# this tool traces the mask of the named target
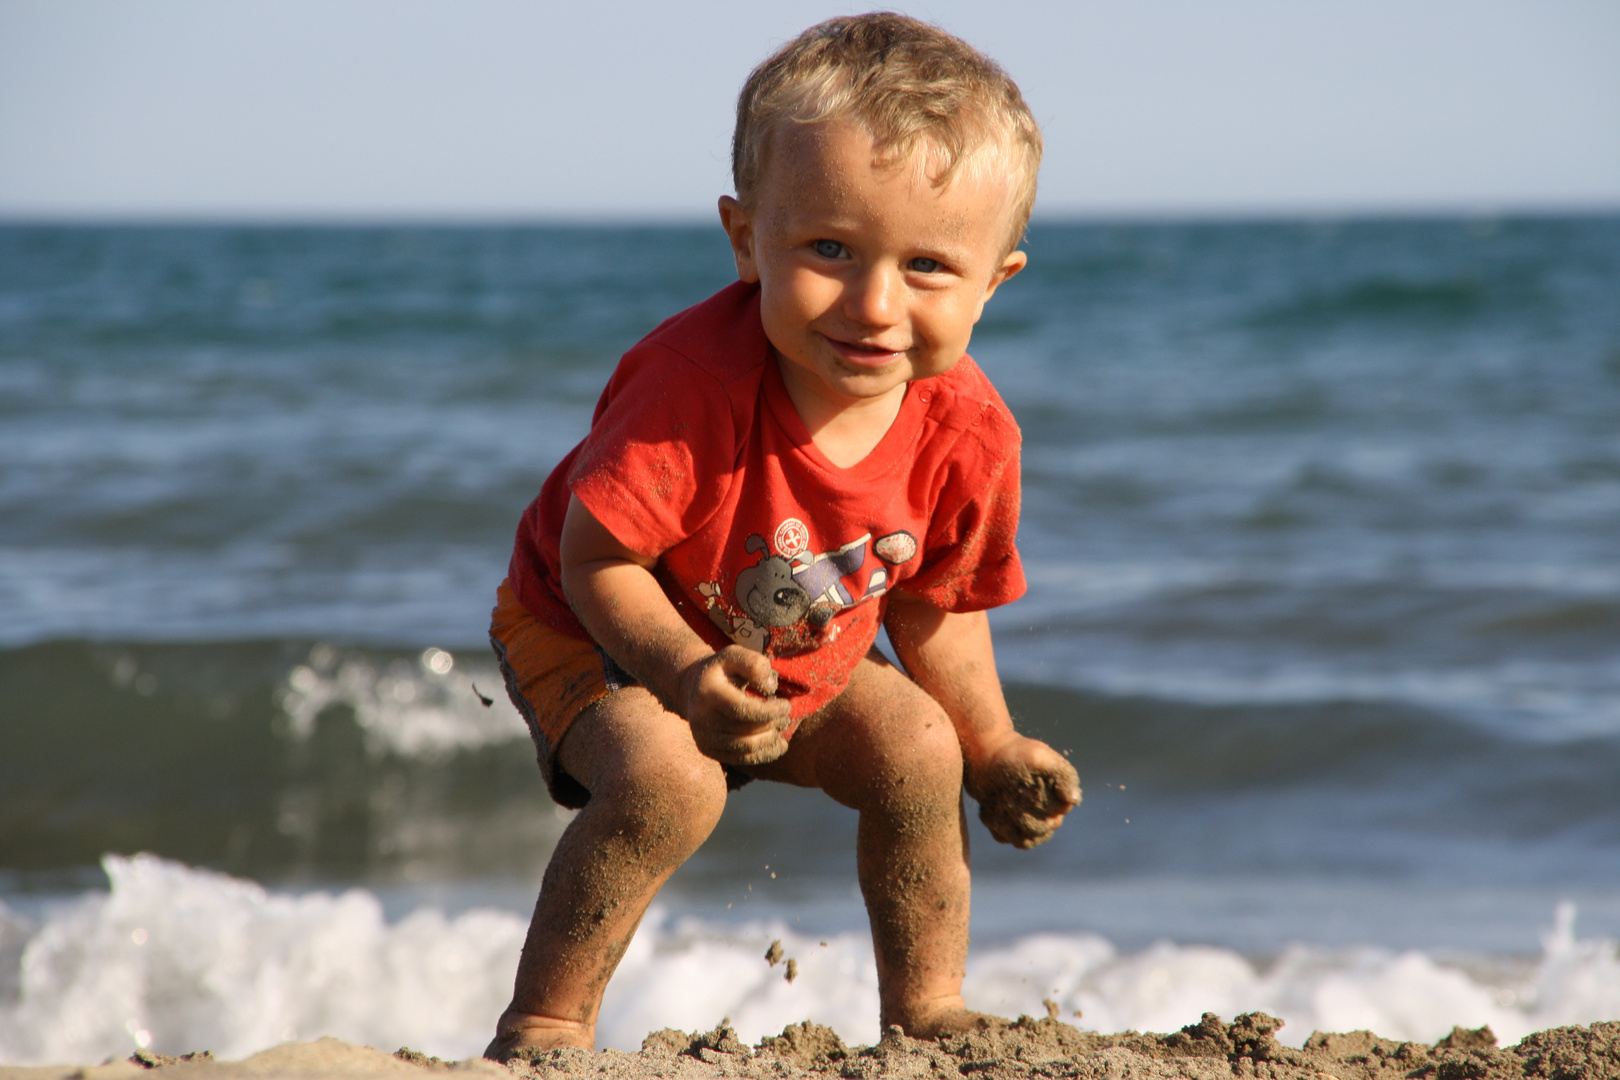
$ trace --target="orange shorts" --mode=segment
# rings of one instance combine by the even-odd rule
[[[564,807],[582,808],[591,797],[583,785],[560,766],[556,755],[567,730],[582,712],[613,691],[640,684],[592,641],[579,639],[550,627],[533,616],[518,599],[508,580],[499,586],[489,634],[511,700],[528,725],[536,750],[539,767],[552,798]],[[728,787],[734,789],[749,781],[745,774],[726,766]]]
[[[589,793],[557,764],[557,750],[566,731],[581,712],[611,692],[636,682],[591,642],[562,633],[533,617],[518,599],[508,579],[499,586],[489,634],[512,702],[526,721],[536,747],[539,766],[552,798],[565,807],[580,808],[588,801]]]

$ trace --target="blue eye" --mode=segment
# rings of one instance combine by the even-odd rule
[[[940,263],[936,260],[924,257],[920,257],[912,260],[911,267],[915,271],[926,274],[936,273],[942,268]]]
[[[843,255],[845,250],[842,244],[835,241],[825,240],[816,240],[812,246],[816,253],[822,257],[832,259],[839,258]]]

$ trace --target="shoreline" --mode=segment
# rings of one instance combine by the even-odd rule
[[[1390,1080],[1620,1080],[1620,1020],[1562,1027],[1532,1033],[1512,1047],[1499,1047],[1489,1028],[1456,1029],[1433,1045],[1384,1039],[1370,1032],[1313,1033],[1299,1050],[1282,1045],[1273,1036],[1282,1023],[1264,1013],[1243,1014],[1229,1024],[1208,1012],[1199,1023],[1172,1033],[1086,1033],[1056,1020],[1024,1017],[1002,1029],[925,1041],[907,1038],[895,1028],[874,1046],[847,1047],[831,1029],[805,1020],[749,1048],[727,1026],[695,1034],[666,1029],[648,1035],[640,1052],[566,1049],[537,1052],[503,1065],[479,1057],[451,1063],[403,1048],[393,1054],[331,1038],[283,1044],[234,1062],[216,1061],[205,1051],[176,1058],[144,1051],[97,1065],[0,1066],[0,1080],[126,1080],[158,1072],[157,1080],[418,1080],[447,1073],[478,1074],[490,1080],[701,1080],[717,1077],[775,1080],[875,1080],[879,1077],[1004,1080],[1031,1078],[1094,1080],[1257,1077],[1272,1080]]]

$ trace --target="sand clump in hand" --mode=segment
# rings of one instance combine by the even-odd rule
[[[847,1047],[832,1029],[804,1021],[749,1047],[727,1025],[694,1035],[668,1028],[648,1036],[640,1053],[570,1049],[524,1052],[504,1067],[482,1059],[447,1063],[404,1048],[392,1056],[329,1039],[274,1048],[240,1062],[216,1062],[197,1054],[186,1061],[152,1054],[92,1068],[0,1068],[0,1080],[129,1080],[158,1070],[177,1080],[249,1080],[382,1077],[404,1080],[427,1073],[476,1072],[491,1080],[698,1080],[720,1077],[756,1080],[963,1080],[1045,1080],[1153,1080],[1157,1078],[1305,1080],[1521,1080],[1620,1080],[1620,1021],[1556,1028],[1532,1034],[1513,1047],[1499,1048],[1489,1029],[1457,1029],[1433,1045],[1387,1040],[1367,1031],[1311,1035],[1300,1050],[1283,1046],[1274,1038],[1281,1022],[1263,1013],[1242,1014],[1229,1024],[1210,1012],[1199,1022],[1167,1035],[1131,1032],[1107,1035],[1084,1033],[1053,1018],[1022,1018],[994,1029],[924,1041],[908,1038],[895,1027],[874,1047]]]

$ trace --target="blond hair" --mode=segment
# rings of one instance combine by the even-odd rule
[[[1021,239],[1033,206],[1042,148],[1041,134],[1016,84],[999,65],[956,37],[926,23],[894,13],[880,12],[831,19],[809,28],[753,70],[740,93],[732,149],[733,176],[739,202],[752,207],[776,135],[784,123],[815,124],[853,118],[872,136],[875,152],[888,161],[903,161],[922,146],[938,155],[930,179],[935,186],[946,186],[966,161],[1004,167],[1013,178],[1014,219],[1009,251]]]

